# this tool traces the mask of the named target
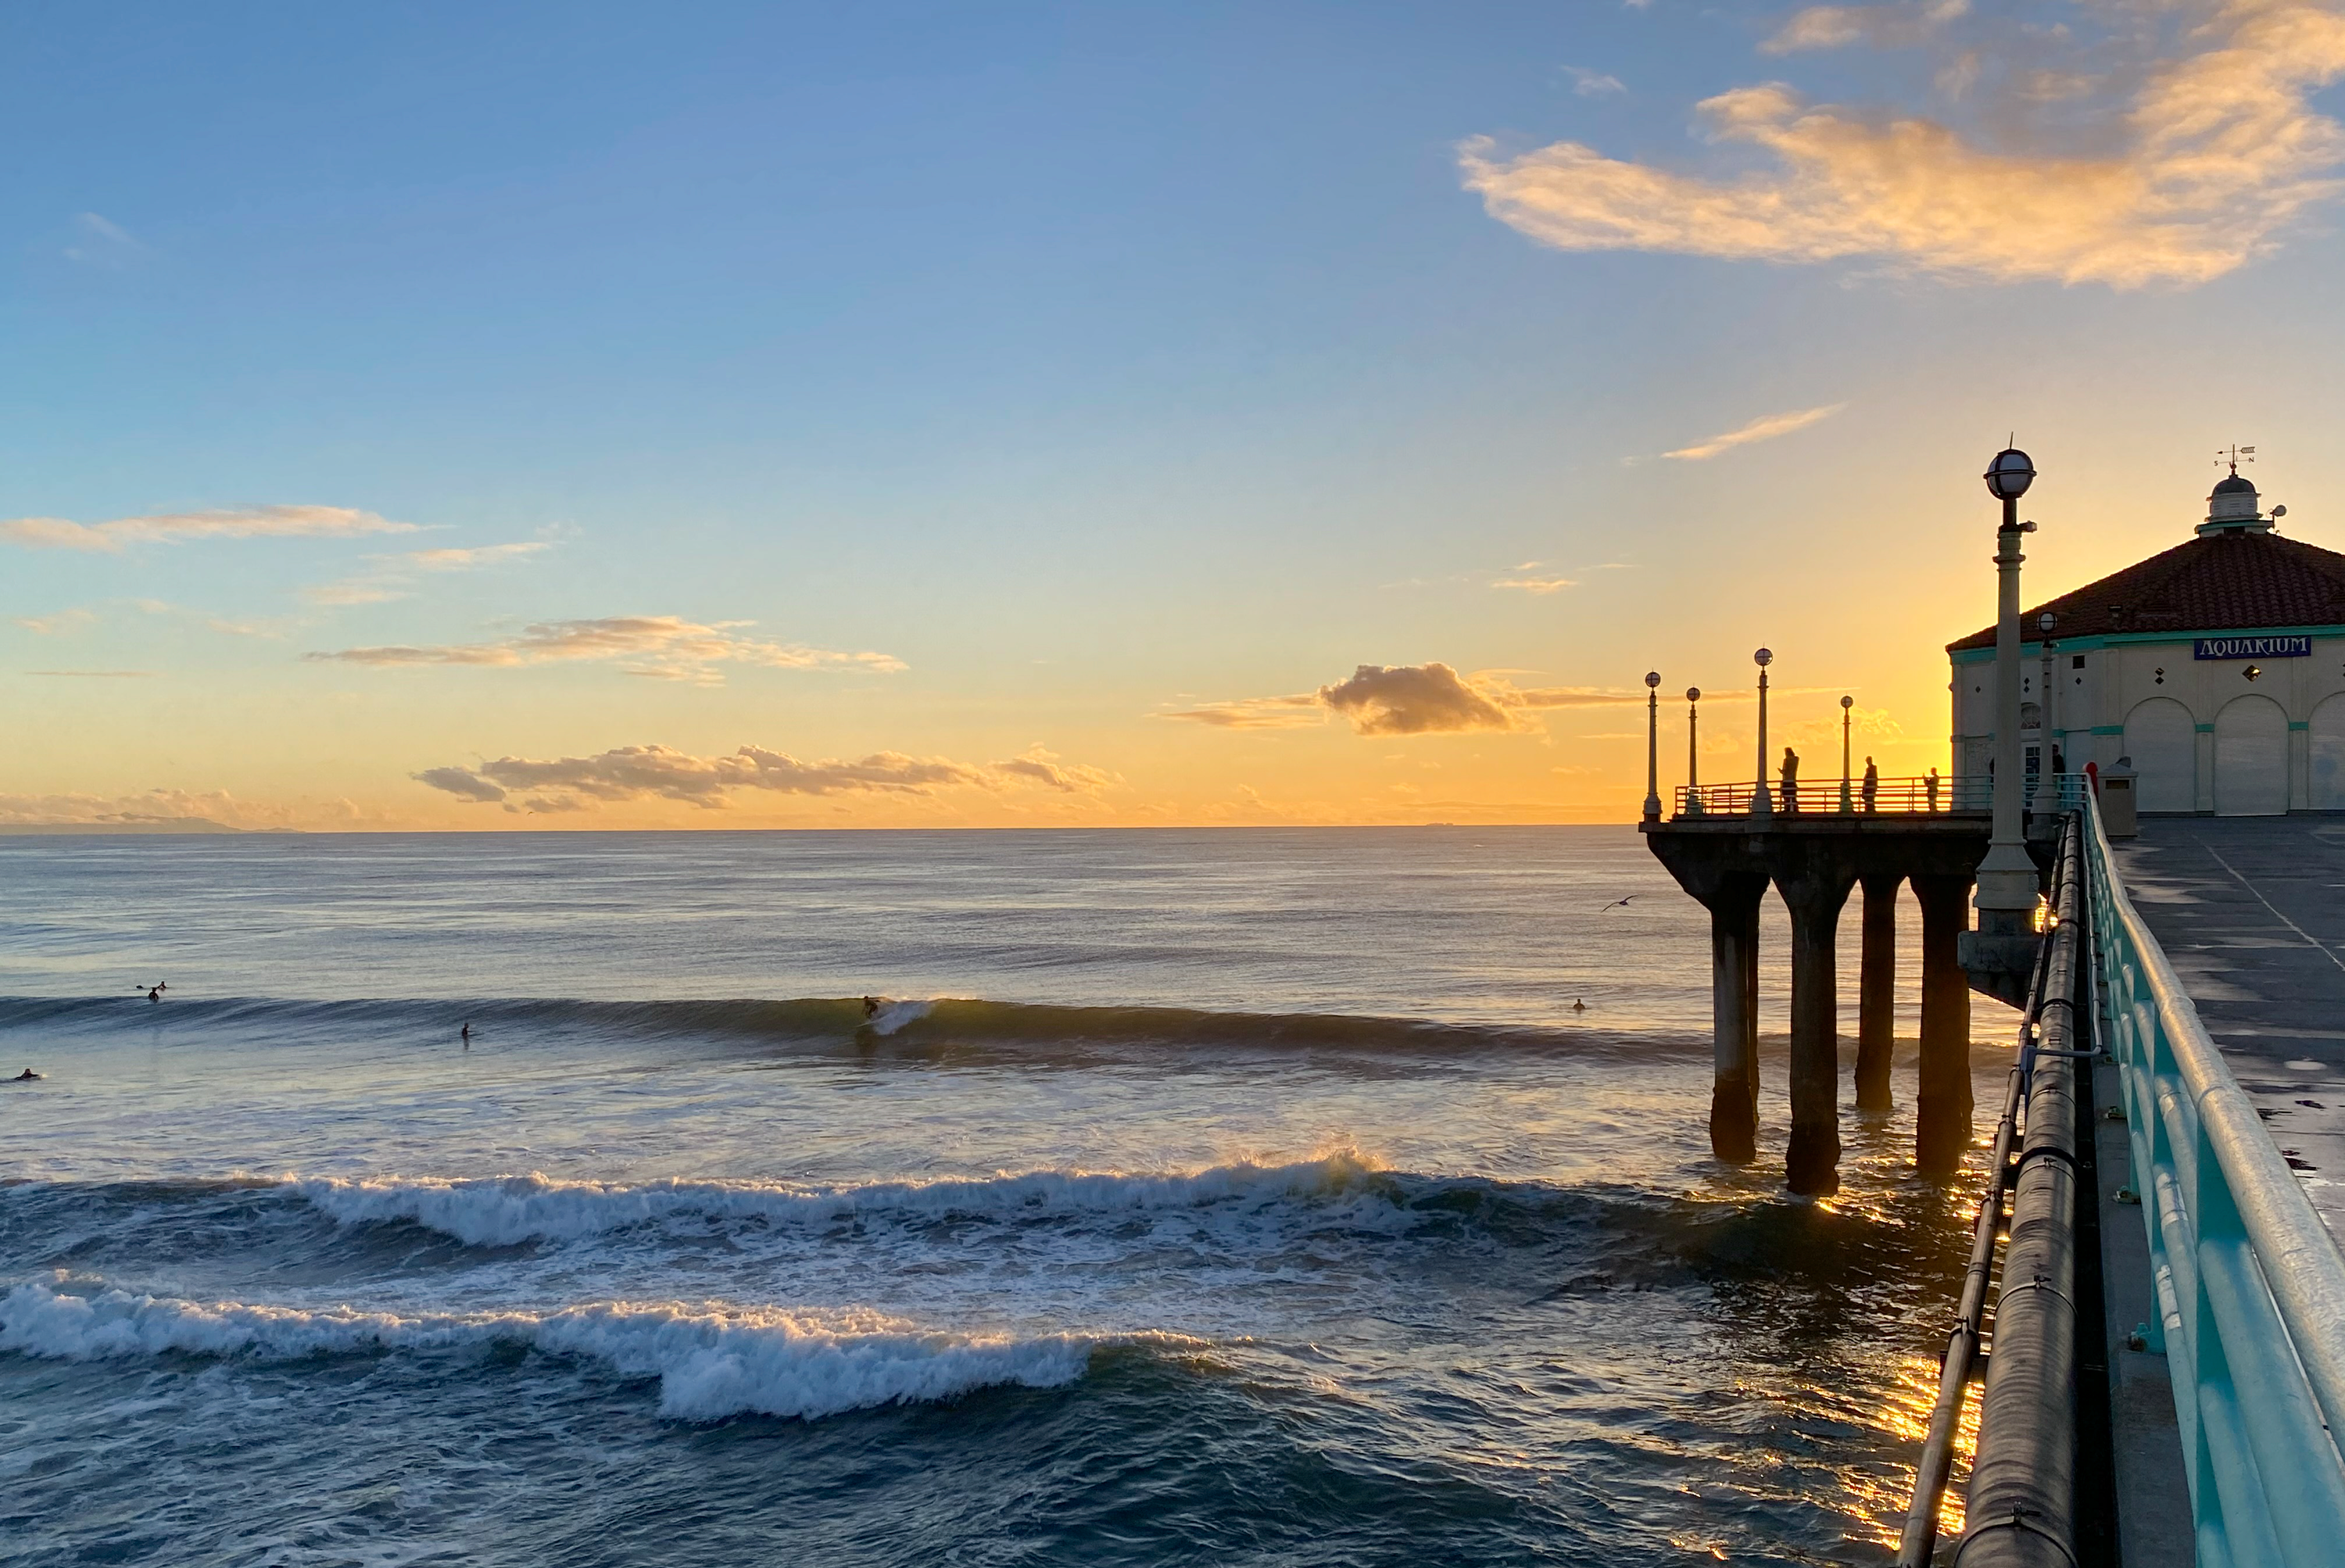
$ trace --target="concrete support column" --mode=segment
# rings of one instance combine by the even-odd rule
[[[1710,1128],[1714,1157],[1728,1163],[1746,1163],[1755,1156],[1756,1108],[1759,1085],[1757,996],[1760,907],[1768,884],[1762,874],[1721,876],[1705,901],[1711,912],[1713,979],[1714,1081]]]
[[[1917,1097],[1917,1163],[1925,1172],[1946,1173],[1955,1170],[1971,1141],[1973,1100],[1969,1064],[1970,987],[1958,953],[1958,939],[1965,928],[1971,880],[1967,875],[1916,875],[1910,878],[1924,920],[1919,1084]]]
[[[1856,878],[1837,855],[1787,853],[1775,882],[1789,909],[1792,929],[1790,1091],[1792,1125],[1787,1160],[1787,1185],[1795,1193],[1818,1196],[1837,1191],[1840,1143],[1837,1131],[1838,1069],[1836,942],[1838,918]]]
[[[1892,1107],[1890,1079],[1895,1036],[1896,901],[1901,875],[1874,873],[1863,876],[1859,1041],[1855,1069],[1856,1101],[1860,1112],[1886,1112]]]

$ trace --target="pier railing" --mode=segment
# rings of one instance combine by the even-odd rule
[[[1675,792],[1674,810],[1679,817],[1751,815],[1756,796],[1764,790],[1771,810],[1786,815],[1991,813],[1993,804],[1991,778],[1982,775],[1960,778],[1882,778],[1869,789],[1857,780],[1802,780],[1794,787],[1749,781],[1679,787]],[[2086,776],[2081,773],[2061,773],[2035,780],[2027,809],[2056,815],[2077,809],[2088,790]]]
[[[2167,1355],[2196,1524],[2198,1562],[2205,1566],[2336,1563],[2345,1535],[2345,1463],[2334,1435],[2345,1430],[2345,1262],[2124,890],[2096,809],[2088,809],[2085,837],[2094,932],[2110,1026],[2105,1046],[2120,1065],[2135,1181],[2150,1248],[2159,1319],[2143,1329],[2147,1348]]]

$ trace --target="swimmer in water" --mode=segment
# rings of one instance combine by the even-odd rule
[[[468,1049],[472,1034],[469,1021],[466,1021],[460,1031],[460,1037]]]
[[[41,1081],[44,1075],[27,1067],[13,1082]]]
[[[1576,1012],[1586,1011],[1584,1000],[1576,997],[1572,1011]]]

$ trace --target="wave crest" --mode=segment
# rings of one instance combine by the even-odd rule
[[[659,1379],[662,1415],[701,1422],[748,1412],[806,1420],[890,1404],[939,1401],[990,1386],[1062,1387],[1081,1378],[1095,1349],[1131,1340],[1061,1333],[1023,1338],[935,1331],[863,1311],[813,1314],[679,1303],[603,1303],[543,1313],[403,1316],[340,1308],[320,1311],[237,1302],[207,1303],[109,1289],[84,1296],[36,1282],[18,1285],[0,1300],[0,1349],[55,1359],[88,1360],[180,1353],[283,1359],[323,1354],[518,1343],[549,1354],[594,1358],[628,1377]]]
[[[966,1216],[995,1218],[1245,1207],[1306,1196],[1348,1200],[1351,1218],[1368,1222],[1398,1213],[1397,1186],[1356,1152],[1347,1150],[1308,1161],[1273,1166],[1242,1162],[1190,1173],[1133,1174],[1052,1169],[987,1177],[828,1187],[781,1183],[666,1179],[639,1185],[562,1180],[537,1174],[468,1179],[285,1178],[291,1190],[340,1224],[411,1221],[474,1246],[508,1246],[533,1240],[569,1240],[684,1216],[815,1225],[848,1217],[900,1215],[919,1220]]]

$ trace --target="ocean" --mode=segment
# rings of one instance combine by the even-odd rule
[[[1815,1203],[1781,1192],[1786,927],[1771,901],[1762,994],[1767,1080],[1760,1162],[1740,1170],[1710,1160],[1707,919],[1623,829],[1434,829],[0,838],[0,1075],[44,1074],[0,1086],[0,1564],[968,1564],[1877,1563],[1890,1561],[1964,1256],[1977,1172],[1939,1184],[1909,1168],[1918,921],[1906,900],[1898,1113],[1861,1119],[1844,1095],[1842,1193]],[[2007,1013],[1975,1006],[1978,1098],[1991,1103],[2008,1059]],[[1854,1035],[1853,907],[1842,972],[1844,1056]]]

